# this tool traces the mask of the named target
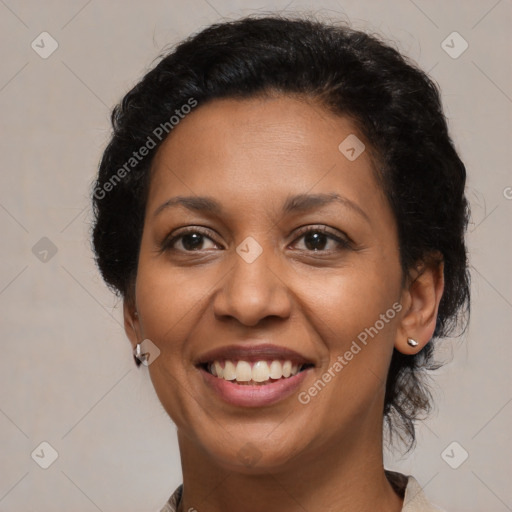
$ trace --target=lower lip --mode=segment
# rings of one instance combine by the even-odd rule
[[[306,374],[313,368],[308,368],[292,377],[285,378],[277,380],[268,384],[258,385],[251,385],[237,384],[232,381],[228,381],[222,378],[215,377],[203,368],[199,368],[204,381],[220,398],[226,402],[236,406],[247,407],[259,407],[273,404],[285,399],[294,393],[306,377]]]

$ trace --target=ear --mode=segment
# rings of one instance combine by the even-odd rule
[[[395,342],[395,347],[400,353],[412,355],[420,351],[431,339],[435,329],[440,301],[444,290],[444,263],[440,260],[423,263],[411,272],[402,294],[403,314],[397,332],[397,338]],[[418,342],[417,346],[412,347],[408,343],[408,337]]]
[[[139,320],[135,305],[132,301],[125,298],[123,301],[123,307],[124,325],[125,331],[131,343],[133,351],[137,344],[141,341],[140,332],[140,320]]]

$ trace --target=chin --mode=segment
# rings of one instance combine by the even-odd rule
[[[221,441],[209,438],[203,446],[205,451],[209,453],[214,463],[229,471],[251,475],[282,471],[296,463],[294,461],[301,451],[301,447],[289,436],[282,437],[271,433],[268,437],[257,435],[251,436],[245,431],[243,433],[223,436]]]

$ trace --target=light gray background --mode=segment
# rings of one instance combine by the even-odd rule
[[[156,399],[145,367],[136,369],[121,324],[121,309],[96,272],[89,247],[89,187],[110,132],[109,109],[138,81],[164,47],[213,22],[259,11],[311,9],[322,17],[350,18],[354,27],[382,33],[427,70],[440,85],[453,137],[468,169],[468,194],[474,211],[468,239],[471,253],[473,303],[471,324],[465,338],[444,344],[443,356],[454,360],[434,375],[437,410],[418,430],[418,448],[407,457],[387,454],[387,467],[414,474],[431,500],[449,511],[512,511],[511,446],[512,389],[510,376],[512,287],[510,222],[512,218],[511,131],[512,96],[511,49],[512,4],[510,0],[453,1],[397,0],[392,1],[330,0],[317,2],[209,0],[171,1],[30,1],[0,0],[1,65],[0,70],[1,169],[0,216],[1,235],[0,300],[1,338],[0,383],[0,511],[157,511],[182,479],[174,426]],[[51,444],[58,453],[58,459],[45,471],[30,456],[43,440]],[[457,60],[447,55],[440,43],[455,30],[470,44]],[[45,30],[60,44],[50,58],[42,59],[30,45]],[[452,469],[440,455],[455,440],[470,456],[458,469]],[[31,249],[44,236],[57,247],[57,253],[44,263]],[[458,446],[450,454],[456,461],[464,454]]]

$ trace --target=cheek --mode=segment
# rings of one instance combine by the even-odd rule
[[[205,280],[190,278],[190,269],[179,270],[145,257],[141,254],[136,283],[136,297],[141,323],[141,335],[156,344],[160,351],[159,357],[149,367],[150,377],[157,396],[168,414],[177,425],[191,425],[195,404],[190,402],[190,390],[187,386],[189,366],[188,338],[196,325],[204,303],[207,285]]]
[[[327,423],[343,421],[347,418],[355,418],[373,409],[374,401],[381,399],[392,354],[401,306],[397,301],[400,297],[401,273],[398,262],[391,265],[369,260],[363,265],[343,269],[333,275],[311,280],[307,296],[314,310],[313,318],[315,331],[323,341],[326,358],[316,377],[326,383],[325,387],[320,382],[317,387],[323,390],[315,397],[317,411],[330,411],[330,419],[324,418]],[[312,395],[317,392],[311,388]]]
[[[373,326],[382,314],[392,307],[400,292],[400,269],[397,261],[382,254],[378,258],[363,254],[355,263],[335,269],[290,269],[287,282],[282,285],[291,289],[296,302],[292,307],[306,324],[310,321],[313,334],[326,343],[332,357],[345,350],[346,345],[367,329]],[[137,305],[142,321],[142,335],[173,353],[183,350],[182,355],[186,355],[186,347],[181,346],[211,304],[212,297],[209,290],[221,287],[225,270],[224,266],[198,267],[174,267],[160,259],[152,259],[141,253],[138,270],[136,291]],[[383,331],[389,331],[388,324]]]
[[[317,282],[312,293],[317,297],[317,330],[322,329],[322,334],[329,356],[329,361],[319,374],[320,379],[331,382],[325,386],[318,407],[337,412],[332,415],[339,421],[346,417],[358,417],[370,410],[374,410],[372,405],[383,396],[389,363],[392,355],[401,307],[399,302],[401,277],[399,265],[388,265],[385,269],[378,264],[369,265],[343,273],[336,278],[326,279],[321,287]]]
[[[191,324],[203,307],[207,298],[208,279],[205,275],[205,271],[186,269],[171,268],[171,266],[154,261],[145,260],[142,256],[138,270],[136,288],[137,307],[139,311],[142,322],[143,335],[147,337],[158,341],[168,349],[175,351],[179,346],[179,342],[187,336]],[[203,277],[195,279],[194,274]]]
[[[386,329],[378,329],[388,332],[390,326],[395,324],[394,319],[396,315],[392,307],[400,295],[400,274],[398,268],[382,267],[374,262],[337,270],[338,271],[322,275],[318,274],[305,280],[303,284],[302,297],[313,313],[312,317],[317,327],[323,334],[322,338],[329,341],[329,349],[333,351],[344,350],[351,340],[356,339],[359,334],[372,326],[391,308],[391,312],[385,319]],[[382,327],[380,321],[377,326]]]

